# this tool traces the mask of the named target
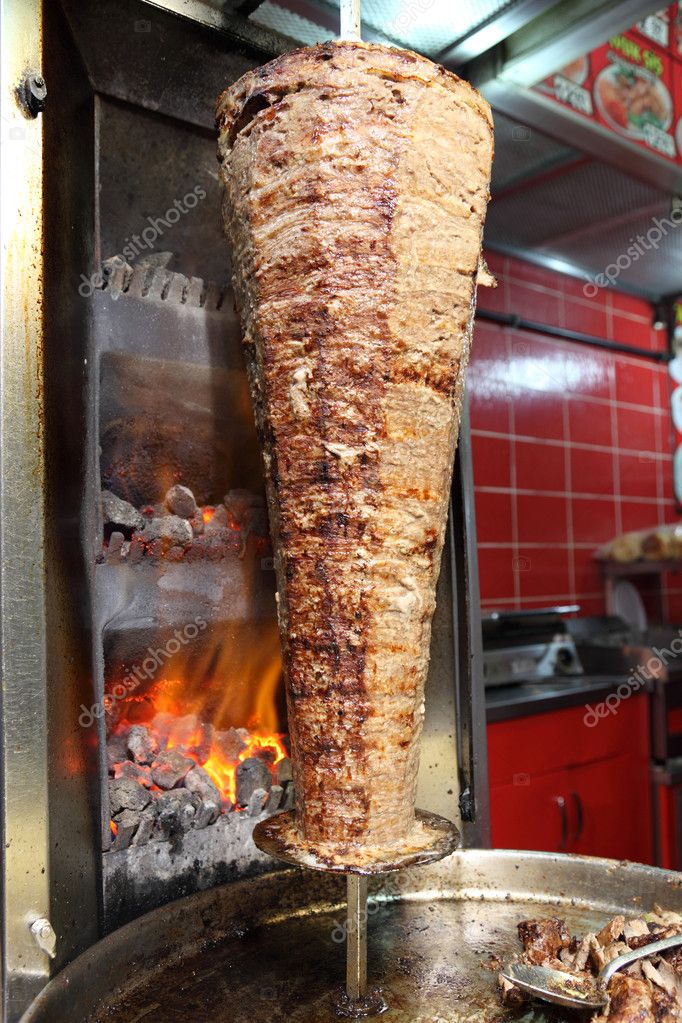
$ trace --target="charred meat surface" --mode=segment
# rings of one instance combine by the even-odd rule
[[[570,945],[571,937],[563,920],[556,918],[551,918],[546,920],[521,922],[518,927],[519,937],[523,945],[526,960],[531,963],[546,964],[548,960],[557,959],[560,951]]]
[[[564,971],[587,983],[595,983],[598,973],[608,962],[627,951],[675,934],[682,934],[682,915],[657,908],[643,917],[627,919],[621,915],[615,917],[598,932],[579,937],[570,935],[561,919],[553,918],[520,922],[518,926],[519,938],[524,948],[519,960],[530,965],[540,965]],[[593,1023],[678,1023],[682,1018],[682,950],[678,948],[635,962],[611,978],[607,991],[608,1001],[604,1011],[593,1017]],[[528,996],[500,975],[499,982],[501,1001],[509,1007],[521,1007]]]
[[[417,54],[356,42],[338,42],[292,52],[245,76],[219,98],[217,113],[226,233],[232,249],[235,289],[266,476],[278,582],[279,620],[285,668],[300,839],[316,853],[339,862],[363,849],[368,857],[419,840],[414,805],[431,627],[478,278],[482,278],[481,244],[492,156],[492,122],[488,105],[467,83]]]

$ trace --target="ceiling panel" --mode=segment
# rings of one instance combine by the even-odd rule
[[[265,0],[249,18],[255,23],[278,32],[305,45],[313,45],[337,37],[329,29],[283,7],[278,4]]]
[[[451,0],[363,0],[362,11],[364,22],[403,45],[430,56],[434,56],[502,12],[517,5],[518,0],[460,0],[456,3]],[[338,9],[340,0],[331,0]]]
[[[440,53],[500,15],[523,5],[524,0],[460,0],[456,4],[451,0],[363,0],[362,9],[363,26],[369,38],[375,32],[386,38],[432,57]],[[339,9],[339,0],[325,0],[317,6],[314,2],[306,2],[307,17],[302,18],[290,8],[296,8],[296,1],[276,3],[267,0],[251,16],[252,20],[306,43],[318,41],[314,27],[316,5],[319,11],[320,23],[325,24],[329,13]],[[330,38],[330,32],[327,27],[321,38]]]
[[[508,188],[516,186],[522,181],[545,173],[554,168],[575,161],[581,157],[579,152],[526,125],[520,123],[498,112],[494,112],[495,144],[495,155],[492,180],[492,194],[496,195]]]
[[[612,167],[595,161],[585,161],[558,172],[532,178],[519,187],[493,197],[486,227],[486,241],[491,247],[528,253],[533,259],[550,259],[571,265],[591,277],[622,259],[616,275],[619,286],[658,296],[679,290],[682,280],[682,227],[672,222],[661,232],[660,221],[670,216],[671,200],[666,193],[626,175]],[[642,252],[632,247],[639,244]]]

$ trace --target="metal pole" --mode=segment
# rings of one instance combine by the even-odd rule
[[[365,998],[367,991],[367,877],[350,874],[347,877],[347,964],[346,987],[349,1000],[353,1003]]]
[[[361,0],[341,0],[340,5],[340,39],[361,40]]]

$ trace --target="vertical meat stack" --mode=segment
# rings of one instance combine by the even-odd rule
[[[488,106],[468,84],[415,53],[343,41],[293,52],[244,77],[220,97],[218,111],[226,231],[233,251],[235,287],[266,474],[278,578],[280,627],[284,654],[297,802],[291,840],[326,863],[352,865],[429,843],[413,810],[431,628],[471,329],[492,155],[492,123]]]

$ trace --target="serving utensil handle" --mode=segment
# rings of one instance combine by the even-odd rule
[[[621,969],[642,958],[646,958],[653,954],[682,945],[682,934],[668,937],[645,945],[619,956],[606,965],[599,975],[599,979],[602,984],[607,985],[612,976]]]

